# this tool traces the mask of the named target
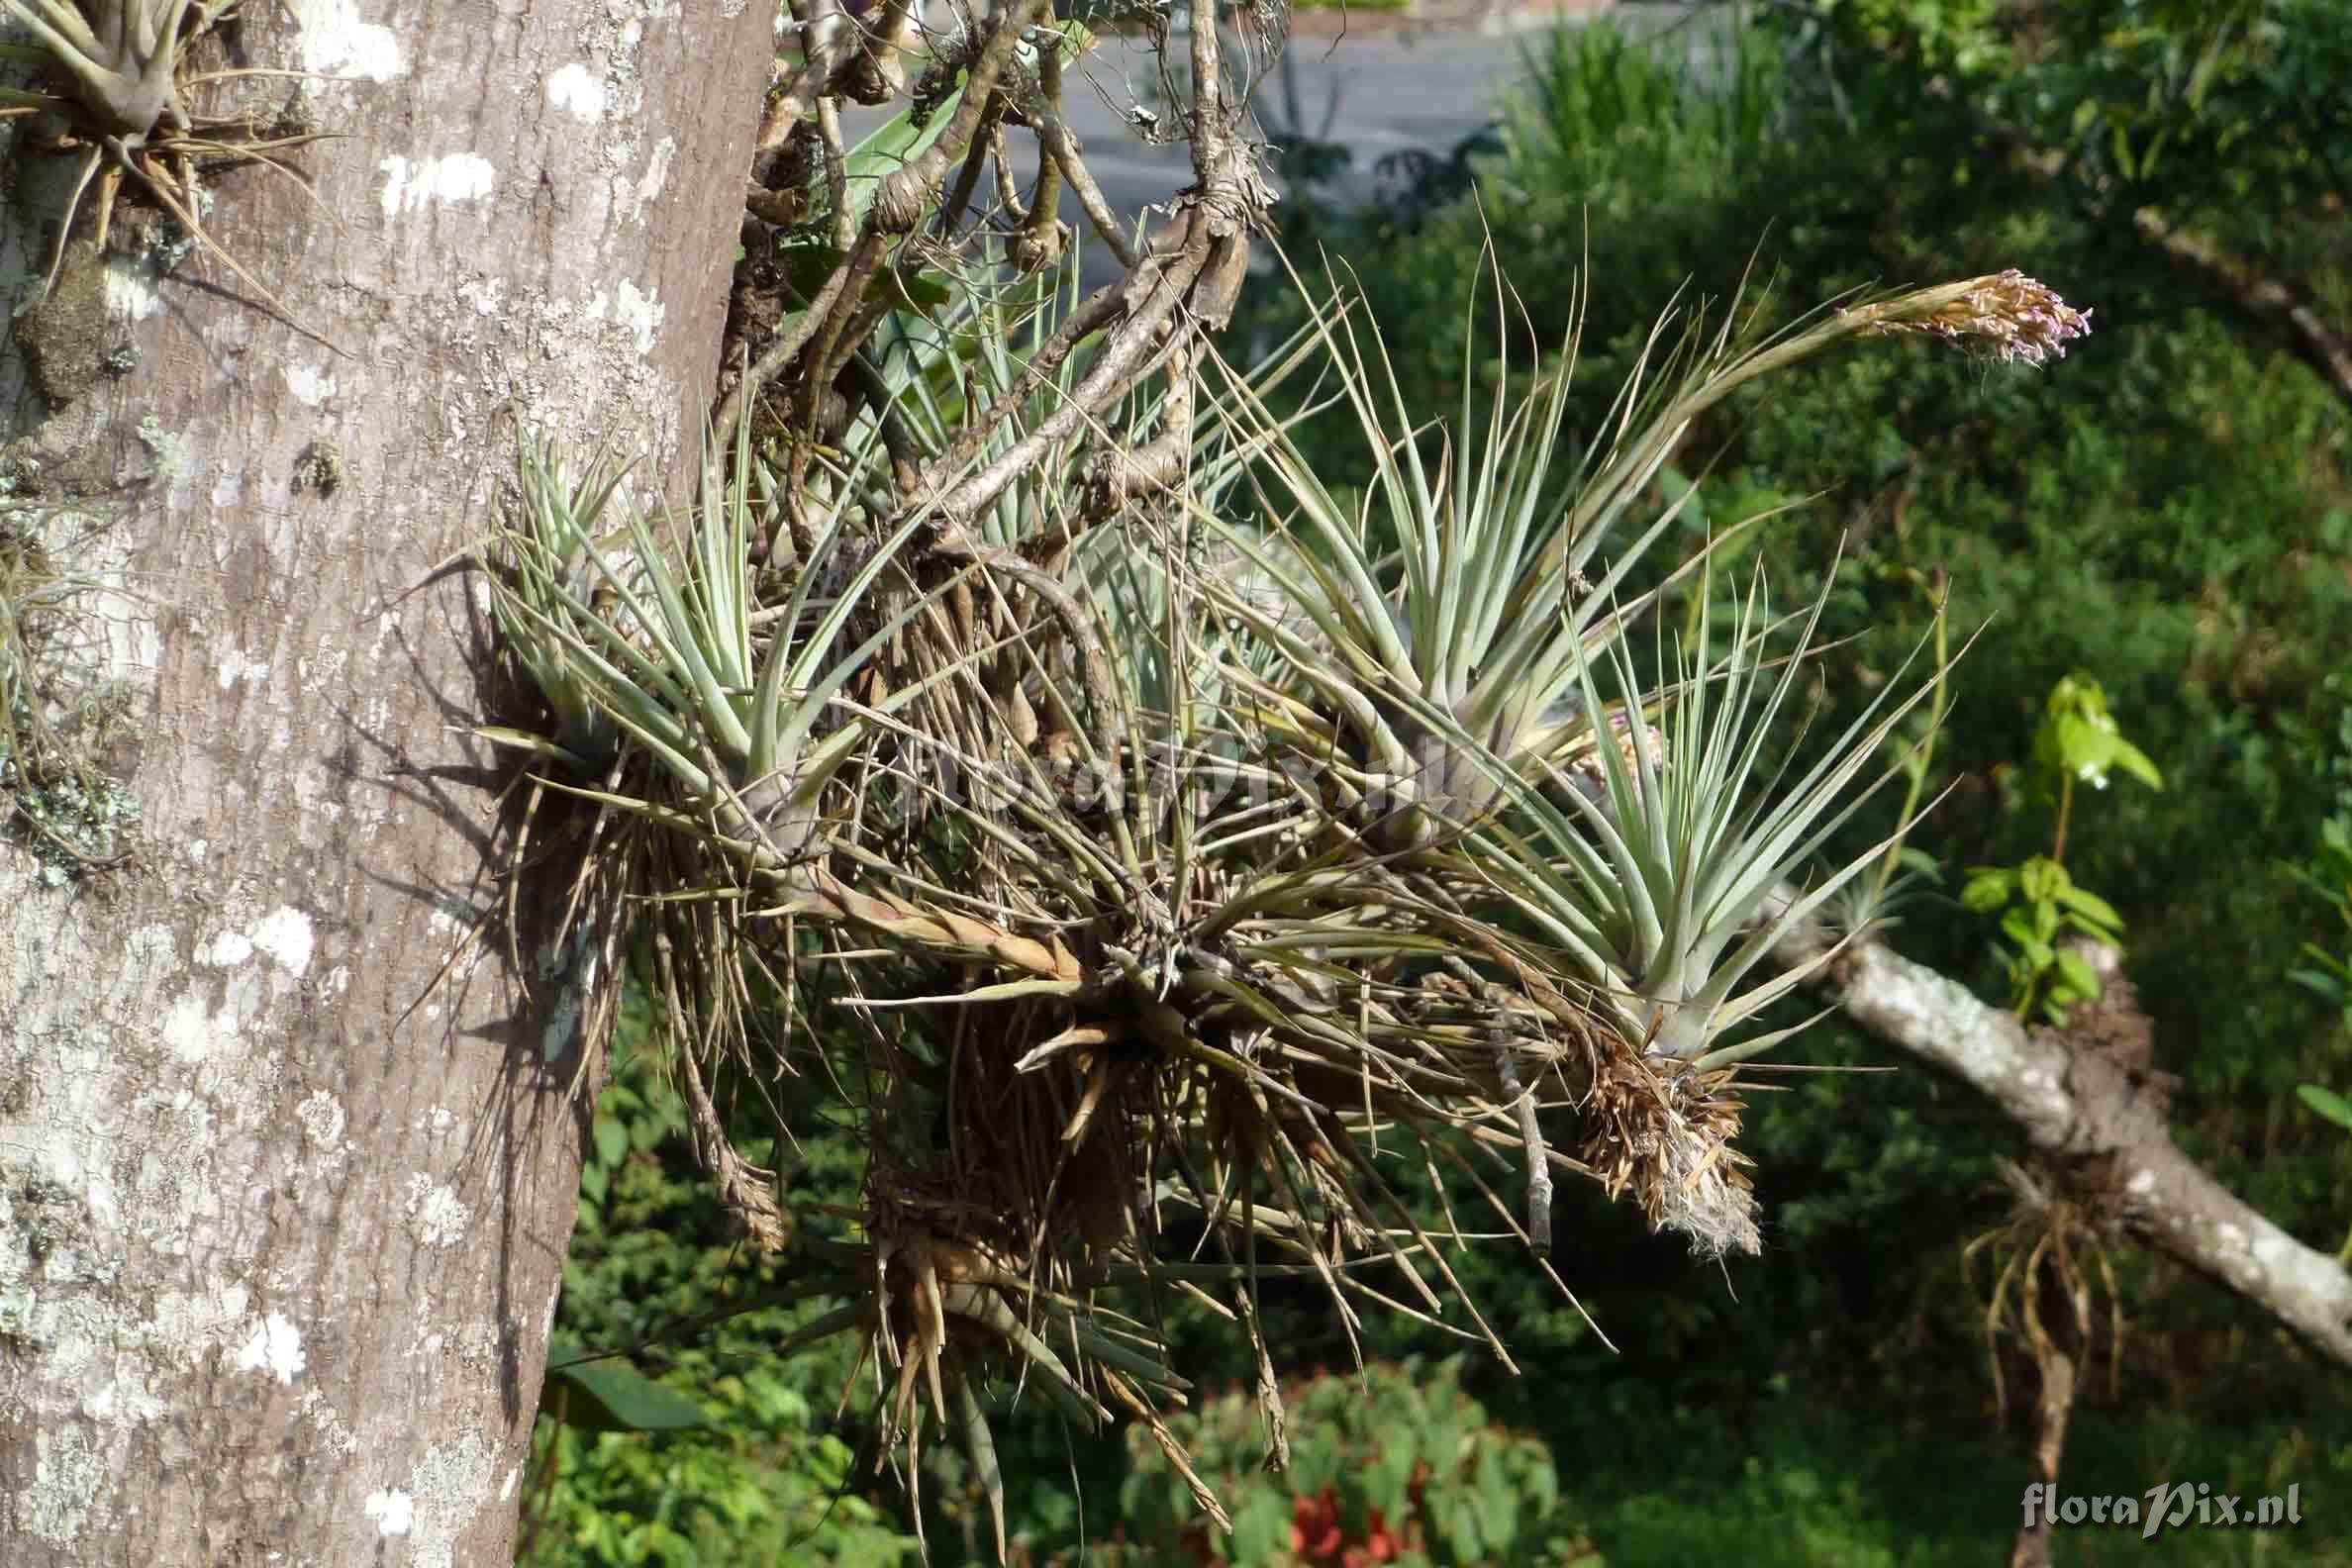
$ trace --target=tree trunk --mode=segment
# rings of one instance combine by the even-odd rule
[[[611,971],[596,943],[507,956],[499,853],[514,826],[509,763],[467,733],[496,714],[477,580],[445,563],[484,534],[524,417],[585,448],[604,436],[668,456],[696,440],[713,377],[746,165],[771,52],[772,9],[741,0],[296,1],[255,6],[198,52],[200,64],[301,69],[193,88],[330,137],[288,155],[319,194],[255,163],[207,173],[204,229],[251,277],[167,230],[127,182],[104,262],[78,245],[45,306],[20,320],[0,372],[14,439],[0,473],[0,548],[51,586],[30,667],[87,772],[41,797],[1,779],[0,985],[0,1561],[11,1565],[506,1562],[561,1258],[575,1212],[580,1087]],[[57,215],[17,205],[0,240],[0,276],[43,273]],[[14,145],[18,191],[71,188],[72,157]],[[562,897],[535,871],[524,911]]]

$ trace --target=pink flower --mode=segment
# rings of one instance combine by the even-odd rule
[[[2020,360],[2037,366],[2064,355],[2066,343],[2089,334],[2091,312],[2075,310],[2047,286],[2013,268],[1895,302],[1875,317],[1863,330],[1881,334],[1914,332],[1950,340],[1972,352],[2007,361]]]

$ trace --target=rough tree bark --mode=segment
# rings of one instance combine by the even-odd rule
[[[504,762],[464,733],[490,703],[477,585],[435,567],[481,536],[525,415],[575,441],[692,438],[711,390],[743,181],[771,54],[772,7],[735,0],[289,0],[251,7],[216,46],[224,62],[319,73],[214,83],[332,136],[294,155],[322,200],[254,165],[212,174],[206,230],[332,349],[276,321],[221,261],[142,220],[127,190],[104,264],[81,255],[6,350],[6,503],[19,533],[75,542],[53,569],[109,579],[116,591],[73,601],[90,658],[68,698],[110,683],[127,722],[93,760],[139,804],[126,861],[69,877],[21,816],[0,838],[0,1563],[483,1563],[506,1560],[558,1269],[575,1211],[579,1044],[609,973],[589,951],[524,952],[526,977],[479,919],[496,905]],[[0,271],[25,298],[47,262],[56,206],[9,212]],[[56,172],[27,138],[8,148],[24,192]]]

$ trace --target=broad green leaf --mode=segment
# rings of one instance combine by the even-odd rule
[[[639,1373],[623,1359],[604,1358],[550,1370],[541,1407],[561,1410],[565,1423],[589,1431],[654,1431],[687,1429],[711,1424],[701,1405]]]
[[[2057,887],[2054,895],[2058,903],[2111,930],[2120,931],[2124,924],[2118,912],[2102,897],[2068,881]]]
[[[1288,1549],[1292,1511],[1287,1498],[1271,1486],[1253,1486],[1233,1511],[1229,1560],[1241,1564],[1274,1562]]]
[[[2061,949],[2055,953],[2055,966],[2063,984],[2070,994],[2065,1000],[2074,1001],[2088,1001],[2097,998],[2102,992],[2101,979],[2081,955],[2071,949]]]
[[[2352,1103],[2322,1086],[2306,1084],[2298,1087],[2297,1094],[2303,1104],[2315,1114],[2348,1131],[2352,1131]]]
[[[609,1167],[618,1165],[628,1154],[630,1143],[628,1130],[619,1121],[600,1116],[595,1121],[593,1127],[593,1140],[598,1161]]]
[[[2007,868],[1973,870],[1962,890],[1961,899],[1964,906],[1973,913],[1986,916],[2001,909],[2009,901],[2016,884],[2016,873]]]
[[[2113,763],[2152,788],[2161,790],[2164,786],[2161,774],[2154,763],[2137,747],[2119,737],[2110,737],[2110,758]]]
[[[2347,996],[2347,983],[2332,973],[2304,968],[2297,968],[2288,972],[2286,978],[2312,991],[2330,1002],[2343,1003]]]

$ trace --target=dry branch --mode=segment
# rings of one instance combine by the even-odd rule
[[[2301,1242],[2236,1197],[2177,1146],[2163,1114],[2160,1095],[2106,1054],[2071,1049],[2060,1032],[2026,1029],[2008,1012],[1979,1000],[1958,982],[1896,953],[1880,941],[1854,943],[1820,974],[1819,983],[1856,1024],[1914,1058],[1958,1077],[2002,1109],[2036,1151],[2074,1169],[2097,1163],[2101,1185],[2122,1195],[2125,1226],[2149,1245],[2254,1303],[2339,1367],[2352,1369],[2352,1275],[2329,1254]],[[1792,963],[1814,961],[1830,944],[1818,929],[1798,929],[1779,945],[1775,956]]]

